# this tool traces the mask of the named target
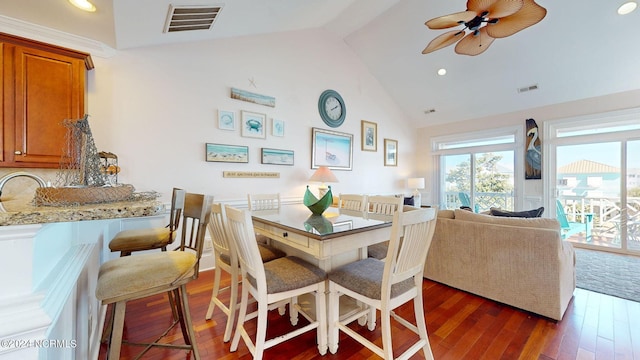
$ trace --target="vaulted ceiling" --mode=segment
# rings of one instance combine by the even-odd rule
[[[547,11],[547,15],[541,22],[512,36],[496,40],[486,52],[476,56],[457,55],[451,46],[426,55],[420,53],[432,39],[447,30],[430,30],[424,24],[428,19],[466,10],[466,0],[237,0],[224,3],[212,1],[212,5],[224,5],[211,30],[167,34],[162,32],[170,5],[203,5],[211,0],[93,0],[99,11],[87,14],[71,6],[67,0],[1,0],[0,5],[0,25],[4,17],[34,24],[101,42],[114,49],[124,49],[185,41],[192,41],[317,28],[324,28],[343,40],[361,59],[417,127],[489,116],[626,91],[640,89],[640,42],[637,38],[637,25],[640,21],[640,10],[625,16],[618,15],[615,10],[623,1],[581,0],[537,0]],[[439,68],[447,68],[446,76],[436,75]]]

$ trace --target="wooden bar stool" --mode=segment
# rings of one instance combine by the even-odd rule
[[[108,359],[119,359],[122,342],[126,305],[128,301],[139,299],[166,292],[170,292],[174,298],[177,317],[168,329],[164,332],[152,343],[137,343],[125,342],[125,344],[145,347],[140,356],[154,346],[168,347],[192,351],[194,359],[200,359],[188,304],[188,296],[185,285],[198,277],[200,260],[211,209],[213,197],[197,194],[185,194],[180,246],[174,251],[163,251],[131,256],[120,257],[106,262],[100,267],[95,295],[104,305],[113,304],[115,309],[112,327],[110,331]],[[185,344],[176,344],[158,343],[176,324],[180,324]]]
[[[173,190],[171,206],[169,223],[166,227],[125,230],[118,232],[114,238],[109,243],[109,247],[112,252],[120,252],[121,256],[129,256],[132,252],[156,249],[160,249],[166,252],[166,247],[175,241],[175,233],[179,226],[181,215],[184,205],[185,190],[174,188]]]

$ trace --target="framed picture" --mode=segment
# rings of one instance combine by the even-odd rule
[[[248,163],[248,146],[241,146],[220,144],[210,143],[206,143],[206,161],[211,162],[218,162],[241,163]]]
[[[245,137],[260,138],[266,138],[266,115],[261,113],[257,113],[248,111],[242,111],[241,135]]]
[[[218,111],[218,125],[219,129],[224,130],[235,130],[235,113],[231,111],[219,110]]]
[[[384,166],[397,166],[398,158],[397,160],[398,154],[398,144],[397,140],[388,139],[384,139]]]
[[[377,124],[373,122],[362,120],[361,123],[361,149],[364,151],[370,151],[377,152]]]
[[[262,164],[287,165],[294,165],[294,151],[290,150],[273,149],[267,148],[261,148],[262,161],[261,159]]]
[[[285,124],[283,120],[275,119],[276,118],[272,119],[272,134],[273,136],[282,137],[284,136],[284,130]]]
[[[352,170],[353,146],[353,134],[344,133],[316,128],[312,128],[312,169],[316,169],[322,166],[326,166],[330,169],[339,170]]]

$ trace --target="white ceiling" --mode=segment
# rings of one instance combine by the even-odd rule
[[[212,30],[166,34],[162,32],[170,4],[179,5],[223,4],[209,0],[92,0],[98,9],[96,13],[85,13],[71,6],[67,0],[1,0],[0,15],[101,42],[114,49],[123,49],[185,41],[190,41],[317,28],[325,28],[344,40],[367,66],[416,126],[421,127],[433,124],[478,118],[636,89],[640,89],[640,42],[637,38],[637,25],[640,21],[640,9],[627,16],[617,16],[616,9],[623,0],[536,0],[549,12],[541,22],[510,37],[496,40],[486,52],[474,57],[455,54],[451,46],[426,55],[420,53],[432,39],[446,30],[430,30],[423,23],[429,19],[467,9],[465,0],[230,0],[226,2]],[[517,89],[536,84],[538,90],[518,93]],[[446,76],[437,76],[436,71],[444,66],[448,72]],[[428,109],[436,109],[431,114],[424,114]]]

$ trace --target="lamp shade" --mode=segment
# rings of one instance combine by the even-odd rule
[[[423,178],[409,178],[408,181],[408,188],[415,189],[424,189],[425,187],[425,179]]]
[[[309,180],[312,181],[324,183],[329,182],[339,182],[335,175],[334,175],[328,167],[324,166],[320,166],[311,177]]]

